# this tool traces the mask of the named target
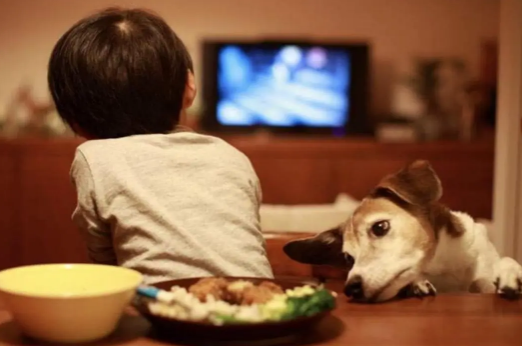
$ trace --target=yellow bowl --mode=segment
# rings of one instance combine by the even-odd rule
[[[104,338],[114,331],[125,308],[130,302],[138,285],[142,283],[142,276],[139,272],[121,267],[89,264],[49,264],[26,266],[9,269],[0,272],[0,298],[23,333],[30,337],[44,341],[60,343],[79,343],[95,341]]]

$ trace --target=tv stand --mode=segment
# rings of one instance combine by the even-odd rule
[[[408,162],[418,159],[428,159],[441,178],[444,189],[443,202],[453,209],[469,212],[473,217],[491,218],[492,209],[494,156],[494,138],[485,138],[471,142],[443,141],[420,143],[381,143],[370,137],[336,138],[327,138],[283,136],[274,136],[261,133],[256,135],[244,136],[219,136],[248,156],[256,170],[262,185],[264,202],[274,204],[301,204],[332,203],[340,192],[345,192],[360,200],[375,186],[382,177],[399,169]]]

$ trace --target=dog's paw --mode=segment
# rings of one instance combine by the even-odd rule
[[[405,293],[406,297],[416,297],[421,298],[429,296],[435,296],[437,293],[436,288],[427,280],[420,280],[407,286],[404,293]]]
[[[522,293],[522,267],[514,260],[508,257],[504,257],[495,265],[495,280],[494,282],[497,294],[507,299],[517,299],[521,297]]]

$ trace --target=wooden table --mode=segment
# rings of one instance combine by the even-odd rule
[[[447,346],[522,345],[522,301],[509,302],[492,295],[480,295],[465,294],[461,295],[443,295],[422,300],[412,299],[376,305],[364,305],[349,303],[340,295],[336,311],[319,325],[317,329],[299,341],[284,340],[283,345],[304,344],[308,345],[371,346],[432,346],[436,345]],[[149,324],[139,316],[126,315],[113,336],[97,345],[143,345],[147,346],[158,345],[171,345],[171,343],[154,339]],[[39,345],[23,338],[17,330],[6,311],[2,310],[0,314],[0,345],[22,345],[26,344]],[[254,346],[259,345],[275,344],[271,342],[246,342],[233,344]]]

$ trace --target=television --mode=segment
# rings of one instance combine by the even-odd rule
[[[368,120],[369,82],[369,45],[362,43],[334,43],[308,42],[292,40],[282,41],[262,41],[208,40],[203,42],[202,57],[203,84],[202,89],[203,112],[201,120],[201,126],[203,130],[216,133],[247,133],[257,131],[261,129],[275,133],[339,136],[340,137],[352,134],[367,134],[372,131]]]

